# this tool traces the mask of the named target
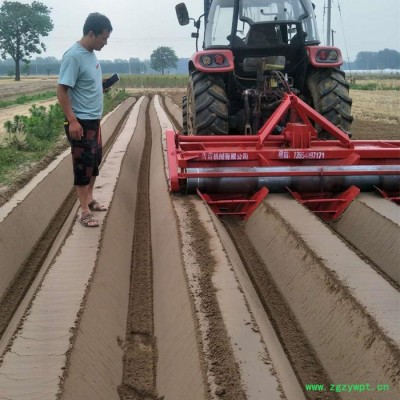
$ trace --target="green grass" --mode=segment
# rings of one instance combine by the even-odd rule
[[[10,183],[10,179],[15,173],[17,169],[22,169],[23,165],[27,163],[27,158],[30,162],[40,160],[44,156],[45,152],[32,152],[20,151],[14,148],[0,148],[0,183],[5,184]]]
[[[42,146],[41,148],[34,151],[24,151],[18,150],[14,148],[0,148],[0,184],[4,185],[5,184],[7,185],[13,182],[18,173],[21,173],[23,169],[28,167],[32,162],[36,162],[42,160],[50,151],[54,146],[50,144],[46,146]]]
[[[377,80],[382,81],[391,80],[395,80],[399,81],[400,79],[400,73],[396,72],[386,73],[378,73],[358,72],[354,72],[348,71],[346,74],[347,77],[353,76],[354,77],[358,80]]]
[[[188,75],[171,75],[167,74],[165,75],[120,75],[120,79],[119,86],[123,88],[144,88],[142,89],[151,88],[186,88],[188,80]]]
[[[400,84],[396,82],[391,82],[387,83],[376,81],[364,81],[366,82],[361,81],[357,81],[354,83],[350,82],[350,88],[356,90],[372,91],[381,90],[389,90],[400,91]]]
[[[389,90],[400,91],[400,73],[382,74],[376,74],[354,73],[349,73],[349,71],[346,75],[347,80],[350,82],[350,89],[370,91],[381,90]]]
[[[34,95],[25,95],[18,97],[14,100],[4,101],[0,101],[0,108],[3,108],[11,106],[24,104],[36,101],[45,100],[52,99],[50,98],[55,98],[56,94],[54,91],[48,91],[50,92],[46,92]]]
[[[7,185],[13,182],[21,171],[28,169],[31,164],[40,160],[53,153],[59,147],[64,139],[66,148],[67,143],[64,137],[65,133],[63,128],[64,116],[59,105],[55,104],[47,108],[42,106],[37,106],[33,105],[30,110],[30,116],[25,116],[15,115],[13,121],[7,121],[5,125],[7,132],[4,139],[0,144],[0,185]],[[123,90],[116,90],[114,89],[104,95],[104,115],[111,111],[119,104],[130,96]]]
[[[129,95],[124,89],[120,90],[116,89],[112,89],[104,95],[104,105],[103,116],[110,112],[117,106],[129,97],[131,97]]]

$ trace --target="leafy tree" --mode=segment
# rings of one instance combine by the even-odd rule
[[[175,53],[175,52],[171,47],[161,46],[154,50],[150,58],[151,68],[156,71],[161,71],[162,75],[164,75],[165,70],[171,68],[176,68],[178,60],[178,58]]]
[[[400,52],[386,48],[378,52],[369,52],[363,51],[358,53],[355,61],[353,66],[358,69],[365,69],[369,70],[382,69],[390,68],[388,69],[396,69],[400,68]]]
[[[7,54],[11,56],[15,63],[15,80],[20,81],[20,61],[26,62],[32,53],[40,54],[46,47],[40,40],[40,36],[48,36],[48,34],[54,27],[52,21],[49,16],[51,9],[39,2],[35,1],[30,5],[14,1],[5,1],[0,8],[0,54],[3,59],[6,59]]]
[[[27,76],[31,75],[30,74],[30,61],[25,61],[23,67],[22,66],[23,70],[23,73]]]
[[[393,50],[385,48],[385,49],[378,52],[377,55],[377,61],[379,68],[399,69],[400,67],[400,53],[395,50]]]
[[[377,62],[376,58],[377,54],[376,52],[372,52],[362,51],[357,54],[355,62],[355,65],[357,69],[377,69]]]
[[[141,69],[142,64],[139,58],[133,58],[131,57],[128,62],[129,62],[129,73],[138,74],[140,74],[142,71],[142,67]]]

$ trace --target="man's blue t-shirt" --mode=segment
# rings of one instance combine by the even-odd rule
[[[103,101],[102,72],[101,67],[94,52],[88,51],[77,42],[68,50],[64,54],[62,59],[58,83],[64,85],[69,86],[68,94],[71,102],[73,112],[77,118],[87,120],[101,119],[103,111]]]

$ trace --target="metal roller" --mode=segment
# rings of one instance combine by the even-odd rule
[[[263,187],[267,187],[271,193],[287,192],[286,186],[294,191],[299,191],[303,193],[326,192],[341,192],[353,185],[364,191],[374,191],[374,186],[389,192],[398,192],[400,188],[400,165],[380,165],[378,166],[330,166],[318,167],[314,166],[300,167],[263,167],[241,168],[217,168],[187,169],[186,173],[199,175],[208,173],[229,174],[229,176],[203,177],[191,177],[187,179],[186,189],[187,193],[196,193],[196,188],[202,192],[213,193],[252,193]],[[244,176],[246,173],[260,176]],[[241,174],[242,176],[235,176],[235,174]]]

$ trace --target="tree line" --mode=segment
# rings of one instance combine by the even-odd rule
[[[33,54],[40,54],[47,49],[40,37],[47,37],[54,27],[50,16],[51,8],[35,0],[31,5],[7,0],[0,7],[0,55],[3,60],[0,64],[0,75],[15,76],[15,80],[20,80],[21,73],[27,75],[58,75],[61,62],[53,57],[31,59]],[[163,74],[167,72],[187,74],[187,59],[178,59],[172,47],[160,46],[151,53],[150,60],[141,61],[137,58],[131,58],[127,60],[118,59],[113,61],[102,60],[102,69],[105,74],[111,73],[138,74],[153,73],[157,71]],[[344,69],[380,70],[385,69],[400,69],[400,54],[397,50],[385,49],[378,52],[369,52],[363,51],[357,54],[356,60],[345,64]]]
[[[386,48],[386,49],[377,52],[373,52],[363,51],[358,53],[355,60],[352,62],[344,64],[345,69],[362,70],[372,70],[395,69],[400,69],[400,52]]]
[[[54,27],[50,16],[51,8],[37,1],[33,1],[31,5],[13,1],[4,1],[0,8],[0,56],[4,61],[1,66],[3,70],[0,74],[15,76],[16,81],[20,80],[21,72],[26,75],[35,74],[59,74],[60,62],[51,57],[44,62],[37,58],[32,64],[32,54],[40,54],[46,50],[45,42],[41,42],[41,37],[47,37]],[[103,61],[103,73],[144,73],[151,70],[158,71],[162,74],[176,68],[179,60],[172,48],[165,46],[160,46],[151,53],[150,60],[142,61],[136,58],[125,60]],[[10,59],[13,64],[13,69],[10,64]]]
[[[365,51],[359,52],[353,62],[348,62],[343,65],[343,69],[350,70],[371,70],[400,69],[400,52],[388,49],[377,52],[369,52]],[[138,58],[132,57],[127,60],[123,59],[105,60],[100,60],[103,73],[108,74],[118,73],[123,74],[154,74],[163,71],[153,69],[151,59],[141,60]],[[61,61],[54,57],[37,57],[27,63],[21,61],[20,70],[23,76],[36,75],[58,75],[61,63]],[[188,58],[177,58],[176,62],[173,67],[169,67],[164,70],[164,73],[177,74],[188,74]],[[0,60],[0,76],[15,76],[15,63],[13,59],[9,58],[5,60]]]
[[[162,73],[161,69],[158,71],[152,68],[151,60],[141,60],[138,58],[131,58],[128,60],[121,59],[109,60],[100,60],[103,74],[111,74],[115,73],[124,74],[153,74]],[[54,57],[38,57],[27,62],[20,62],[20,71],[22,76],[41,75],[58,75],[60,69],[61,61]],[[175,67],[169,67],[164,70],[164,73],[171,74],[187,74],[189,58],[178,58]],[[5,60],[0,60],[0,76],[4,76],[15,77],[15,63],[13,59],[9,58]]]

